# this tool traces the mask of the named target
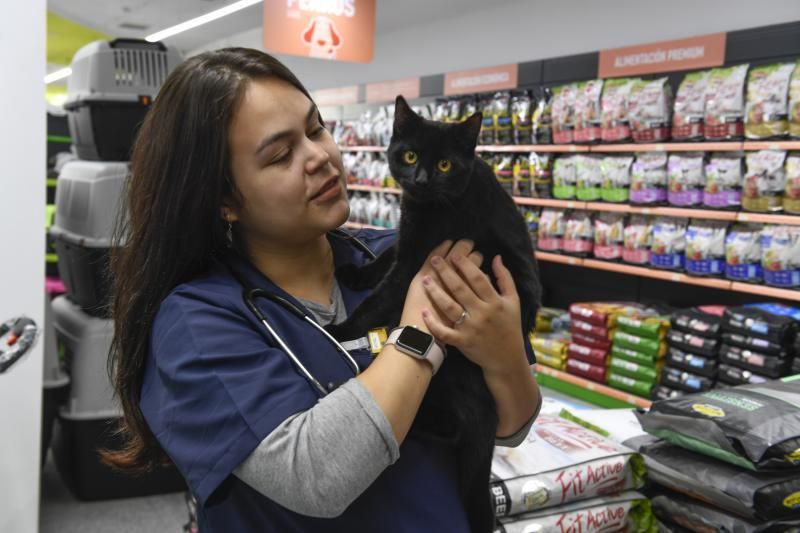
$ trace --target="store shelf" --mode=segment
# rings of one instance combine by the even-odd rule
[[[742,150],[742,142],[698,142],[694,143],[664,143],[642,144],[592,145],[590,151],[599,153],[622,152],[648,152],[652,151],[671,152],[702,151],[735,151]]]
[[[402,189],[388,188],[379,186],[375,186],[356,184],[348,184],[347,189],[351,191],[374,192],[397,194],[402,194]]]
[[[542,365],[537,363],[534,367],[536,373],[537,381],[542,385],[587,402],[604,407],[611,408],[641,407],[647,409],[651,406],[651,401],[583,378]]]
[[[539,198],[530,198],[515,196],[513,198],[515,202],[520,205],[531,205],[545,207],[569,209],[586,209],[586,206],[585,202],[566,200],[547,199]]]
[[[567,153],[588,152],[590,148],[584,145],[480,145],[476,147],[476,151],[481,152],[528,152],[551,153]]]
[[[750,222],[776,224],[787,225],[800,225],[800,215],[782,215],[764,214],[739,212],[737,218],[737,220],[741,222]]]
[[[800,301],[800,290],[792,289],[784,289],[761,285],[756,285],[738,282],[732,282],[732,290],[739,292],[754,294],[768,297],[796,301]]]
[[[745,151],[746,150],[800,150],[800,141],[746,141],[743,143]]]
[[[537,259],[543,261],[570,265],[575,266],[583,266],[583,259],[566,255],[564,255],[546,252],[536,251],[535,254]]]
[[[343,227],[351,229],[377,229],[379,230],[388,229],[381,226],[351,222],[347,221],[343,226]]]
[[[353,152],[382,152],[386,151],[387,147],[379,146],[339,146],[340,151]]]

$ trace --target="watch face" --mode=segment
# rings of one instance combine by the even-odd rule
[[[421,356],[426,353],[433,339],[431,335],[412,327],[405,327],[402,331],[396,342],[397,345],[413,352]]]

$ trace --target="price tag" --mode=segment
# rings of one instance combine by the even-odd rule
[[[681,279],[681,275],[679,274],[672,274],[671,276],[671,280],[674,282],[679,282]]]

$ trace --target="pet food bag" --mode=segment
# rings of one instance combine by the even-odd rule
[[[750,336],[742,334],[728,332],[724,332],[721,336],[722,342],[729,345],[752,350],[769,355],[782,358],[788,357],[794,353],[793,347],[780,344],[763,337],[757,336]]]
[[[571,332],[572,340],[576,343],[588,347],[600,349],[606,352],[611,349],[611,341],[607,338],[603,338],[585,334],[578,329]]]
[[[583,302],[570,305],[569,312],[572,319],[585,322],[608,329],[613,329],[616,325],[618,317],[623,316],[641,316],[649,313],[648,309],[644,306],[635,302]]]
[[[498,181],[504,190],[510,195],[514,195],[514,155],[509,153],[510,154],[498,154],[495,159],[494,164],[494,172]]]
[[[492,114],[495,136],[494,143],[500,145],[507,145],[512,144],[514,135],[512,127],[512,119],[510,107],[511,98],[509,92],[505,91],[501,91],[494,94],[492,109]]]
[[[647,264],[649,261],[649,256],[652,237],[652,230],[650,218],[642,215],[632,215],[624,229],[623,240],[624,242],[622,255],[623,261],[635,264]]]
[[[621,359],[645,366],[655,367],[661,358],[660,353],[656,352],[645,353],[624,347],[616,343],[614,343],[611,348],[610,355],[618,359]]]
[[[604,80],[600,79],[596,79],[583,82],[577,84],[575,99],[574,116],[575,126],[574,131],[573,142],[580,143],[590,143],[599,142],[601,138],[601,97]]]
[[[533,132],[532,141],[536,144],[553,144],[552,131],[552,96],[549,88],[542,88],[539,92],[536,103],[536,106],[532,114],[532,124]]]
[[[771,379],[775,379],[789,374],[790,368],[791,358],[783,358],[771,356],[735,346],[724,344],[720,347],[719,354],[719,361],[725,364],[753,372]]]
[[[648,366],[632,362],[622,358],[610,357],[608,362],[609,364],[609,371],[619,376],[623,376],[647,383],[651,386],[644,390],[638,390],[633,393],[637,394],[644,392],[643,397],[649,397],[652,387],[658,380],[660,368],[656,367]],[[612,384],[610,378],[608,384]]]
[[[551,209],[543,209],[539,222],[537,243],[539,250],[551,252],[558,252],[563,250],[563,240],[566,227],[565,218],[565,212],[561,210]]]
[[[789,128],[788,113],[790,80],[795,67],[795,63],[782,63],[751,68],[748,76],[745,127],[745,136],[749,139],[765,139],[786,136]]]
[[[627,202],[629,198],[629,191],[631,180],[631,168],[633,161],[633,156],[607,156],[602,158],[600,164],[600,168],[602,176],[602,183],[600,193],[601,199],[606,202],[621,203]]]
[[[783,195],[786,183],[784,164],[786,157],[786,152],[778,150],[762,150],[757,152],[751,152],[746,155],[746,162],[747,166],[743,188],[742,206],[747,210],[759,212],[775,212],[783,210]]]
[[[630,202],[634,204],[650,205],[663,203],[667,201],[668,179],[667,167],[668,163],[668,157],[666,153],[660,152],[645,152],[637,155],[631,171]]]
[[[576,198],[583,201],[595,201],[600,199],[601,195],[601,187],[603,183],[603,176],[601,170],[601,160],[595,156],[587,155],[577,155],[573,157],[575,163],[576,185]]]
[[[528,336],[537,359],[537,363],[545,365],[563,371],[567,356],[567,347],[570,341],[570,337],[568,333],[562,332],[557,333],[539,333]]]
[[[601,101],[601,138],[603,142],[625,142],[632,139],[629,118],[628,104],[631,92],[636,79],[610,79],[605,81]]]
[[[705,391],[711,389],[714,385],[714,378],[710,378],[676,368],[669,367],[665,367],[662,372],[660,384],[676,390],[680,390],[689,393],[695,393]]]
[[[595,365],[582,361],[576,359],[568,358],[565,367],[565,372],[600,383],[606,383],[606,365]]]
[[[620,213],[601,212],[595,219],[594,248],[594,254],[596,258],[607,260],[617,260],[622,258],[624,245],[625,215]]]
[[[577,92],[577,86],[573,83],[552,88],[552,135],[554,144],[569,144],[574,142],[575,114],[575,108]]]
[[[733,67],[712,69],[706,87],[705,100],[704,134],[706,140],[711,141],[734,140],[741,139],[744,132],[743,119],[745,112],[744,88],[748,67],[747,63]]]
[[[694,334],[672,329],[667,334],[666,339],[669,346],[674,347],[687,352],[700,355],[704,357],[715,357],[720,343],[718,339]]]
[[[513,170],[514,194],[523,197],[532,197],[532,181],[530,171],[530,167],[528,163],[528,156],[520,154],[515,156],[513,160]]]
[[[688,152],[680,154],[676,153],[669,156],[668,161],[668,200],[671,205],[682,207],[698,206],[703,203],[703,194],[706,184],[704,158],[703,153]]]
[[[577,159],[573,156],[564,156],[556,159],[553,168],[553,196],[557,199],[564,199],[568,200],[575,199],[577,190],[576,186],[577,182],[576,167],[576,163]]]
[[[671,127],[672,95],[667,77],[654,80],[639,80],[634,83],[629,99],[629,117],[634,141],[641,143],[652,143],[665,141],[669,139]]]
[[[536,323],[535,330],[540,333],[565,331],[569,329],[570,319],[568,311],[561,309],[550,307],[540,307],[536,315]]]
[[[662,316],[650,316],[642,317],[620,316],[617,320],[617,328],[623,332],[640,337],[656,340],[660,340],[664,338],[666,333],[670,326],[669,320]]]
[[[741,368],[723,363],[720,363],[718,369],[717,378],[720,383],[724,383],[730,385],[758,384],[763,383],[769,380],[769,378]]]
[[[570,328],[571,332],[596,339],[609,339],[613,330],[611,326],[601,325],[584,321],[573,315],[571,317]]]
[[[660,217],[655,220],[653,225],[650,261],[653,266],[666,269],[677,270],[684,268],[685,254],[687,219]]]
[[[795,65],[795,67],[790,81],[789,96],[789,133],[792,138],[800,138],[800,60]]]
[[[512,96],[511,101],[511,114],[513,134],[513,142],[517,145],[528,145],[533,144],[532,131],[533,133],[532,122],[532,103],[530,95],[526,92]]]
[[[663,357],[666,352],[666,346],[659,339],[650,339],[629,334],[619,330],[615,330],[612,336],[613,345],[639,352],[655,359]]]
[[[786,183],[784,193],[783,206],[785,211],[790,214],[800,214],[800,153],[796,152],[790,152],[786,158],[785,169]]]
[[[741,204],[741,190],[744,179],[743,154],[739,152],[714,153],[705,168],[706,181],[703,197],[703,205],[719,209],[738,209]]]
[[[536,532],[593,533],[617,532],[626,533],[656,533],[656,522],[653,516],[650,501],[640,493],[627,491],[617,496],[607,496],[573,503],[532,513],[527,513],[519,516],[501,519],[493,533],[532,533]]]
[[[538,230],[541,213],[539,209],[531,206],[518,206],[527,227],[529,236],[533,249],[538,249]]]
[[[653,390],[650,398],[654,401],[671,399],[680,397],[686,394],[686,392],[679,390],[671,388],[665,385],[659,384]]]
[[[800,227],[794,226],[766,226],[761,234],[762,264],[764,279],[767,284],[779,287],[792,288],[800,286]]]
[[[764,303],[728,308],[724,311],[722,327],[726,331],[748,335],[756,335],[774,342],[779,345],[788,347],[794,343],[800,326],[800,309],[777,303]]]
[[[478,144],[483,145],[492,145],[496,144],[495,139],[494,108],[494,100],[491,98],[484,98],[479,104],[482,114],[482,122],[481,129],[479,133],[479,139]]]
[[[756,385],[746,385],[694,394],[673,400],[655,402],[647,414],[637,414],[644,431],[680,446],[734,464],[749,470],[779,470],[800,472],[800,375]]]
[[[565,232],[564,237],[563,251],[572,255],[585,256],[591,254],[593,248],[594,234],[593,221],[588,211],[573,211],[567,217]]]
[[[700,307],[679,310],[674,313],[671,318],[671,325],[673,329],[700,336],[714,339],[718,338],[722,330],[722,324],[725,307],[719,306],[698,306]]]
[[[710,460],[706,457],[663,441],[656,441],[642,446],[638,449],[644,457],[647,466],[648,480],[675,491],[706,502],[732,513],[754,520],[770,520],[793,516],[800,517],[800,477],[794,473],[776,472],[756,472],[743,470],[722,461]]]
[[[723,221],[706,220],[702,221],[693,221],[689,226],[686,233],[686,260],[685,265],[687,273],[698,276],[717,276],[724,273],[725,265],[725,242],[727,223]]]
[[[672,124],[672,138],[676,141],[702,140],[704,135],[703,126],[704,113],[705,109],[704,102],[704,94],[710,71],[701,71],[686,74],[677,91],[674,104],[674,110]]]
[[[717,374],[718,361],[714,358],[710,357],[704,357],[681,350],[677,348],[672,347],[668,350],[665,362],[669,367],[693,373],[713,380]]]
[[[611,366],[608,371],[606,384],[613,388],[627,392],[642,398],[649,398],[655,385],[655,381],[637,379],[621,374],[618,369]],[[623,361],[617,360],[617,364],[634,365],[634,363],[628,363]]]
[[[603,366],[606,364],[607,356],[607,350],[585,346],[576,342],[572,342],[569,346],[567,352],[569,359],[572,359],[585,362],[597,366]]]
[[[539,198],[553,198],[553,154],[532,152],[528,156],[529,173],[532,181],[532,196]]]
[[[759,282],[763,277],[763,270],[761,266],[761,233],[762,227],[758,225],[738,224],[731,229],[726,237],[726,256],[725,277],[731,280],[749,282]]]

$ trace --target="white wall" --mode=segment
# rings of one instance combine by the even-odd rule
[[[43,75],[45,71],[45,0],[26,0],[14,9],[5,9],[0,21],[0,72],[4,82],[0,87],[0,186],[4,199],[0,215],[0,241],[3,245],[0,264],[0,321],[23,313],[41,325],[43,321],[44,290],[45,162],[46,125]],[[40,425],[42,384],[42,341],[41,337],[35,348],[0,376],[0,532],[32,533],[38,530]]]
[[[435,74],[456,70],[562,56],[604,49],[748,28],[800,20],[800,2],[796,0],[668,0],[529,0],[498,3],[486,1],[483,9],[454,14],[452,18],[430,21],[421,12],[415,26],[376,36],[376,48],[373,63],[365,65],[286,56],[279,56],[311,90],[374,81],[382,81],[413,76]],[[256,29],[213,42],[191,53],[228,46],[244,46],[261,48],[261,29]]]

